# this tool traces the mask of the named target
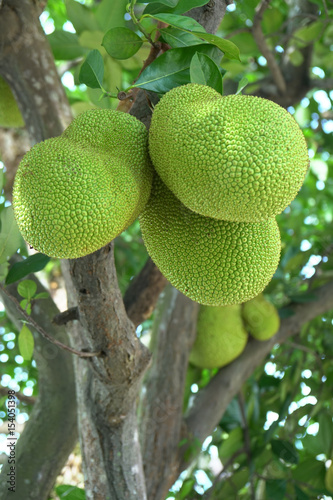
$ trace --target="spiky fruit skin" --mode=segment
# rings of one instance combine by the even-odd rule
[[[242,313],[245,325],[249,332],[255,339],[263,341],[267,340],[273,336],[278,332],[280,325],[280,320],[277,309],[275,308],[273,304],[266,300],[262,293],[257,296],[244,304],[243,303]]]
[[[211,307],[201,306],[198,313],[197,330],[197,335],[189,359],[192,364],[201,368],[219,368],[228,364],[239,356],[246,346],[248,335],[243,325],[241,315],[241,305],[232,305],[221,307]]]
[[[0,78],[0,126],[6,128],[13,128],[20,127],[24,126],[24,122],[16,102],[9,85],[1,76]]]
[[[155,174],[150,198],[144,210],[139,218],[144,242],[150,256],[160,270],[173,286],[193,300],[203,305],[228,305],[241,303],[252,298],[262,291],[271,279],[278,265],[280,253],[280,236],[277,224],[274,219],[255,224],[227,222],[205,217],[192,212],[181,203]]]
[[[268,219],[282,212],[296,196],[303,182],[309,163],[306,143],[302,132],[293,117],[283,108],[269,100],[252,96],[242,95],[222,96],[211,88],[196,84],[189,84],[172,89],[164,95],[154,110],[149,135],[150,154],[155,168],[163,181],[185,206],[202,215],[224,220],[243,222],[256,222]]]
[[[60,137],[49,139],[34,146],[24,157],[19,167],[15,180],[13,191],[13,203],[15,216],[20,230],[26,241],[37,250],[52,257],[65,258],[77,258],[91,253],[104,246],[118,235],[134,221],[145,206],[150,194],[153,172],[148,153],[147,130],[141,122],[131,115],[117,111],[95,109],[81,114],[76,118]]]

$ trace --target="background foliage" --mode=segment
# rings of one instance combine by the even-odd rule
[[[333,311],[305,325],[296,337],[282,345],[276,345],[262,366],[256,369],[232,403],[211,436],[206,439],[199,457],[179,479],[170,491],[168,498],[255,499],[267,498],[273,500],[331,498],[325,484],[325,472],[333,455],[332,395],[333,379]],[[174,19],[169,16],[182,14],[190,7],[204,5],[205,1],[169,0],[137,4],[135,8],[135,20],[144,15],[138,27],[126,11],[127,0],[92,2],[49,0],[41,20],[51,46],[74,115],[92,107],[116,108],[118,91],[126,91],[133,85],[161,93],[178,84],[192,81],[209,84],[223,93],[234,93],[248,82],[243,93],[255,93],[264,87],[270,73],[265,59],[258,48],[251,31],[258,1],[240,2],[230,6],[217,34],[223,39],[236,44],[224,45],[224,58],[218,48],[193,33],[201,30],[190,18]],[[333,277],[333,176],[332,143],[333,119],[332,108],[333,92],[327,82],[332,82],[331,50],[333,43],[332,7],[321,0],[313,0],[320,14],[309,16],[301,12],[294,14],[298,26],[290,32],[287,28],[294,2],[273,0],[263,16],[262,28],[267,43],[278,63],[286,52],[295,69],[304,63],[303,49],[313,43],[310,69],[311,90],[288,108],[303,130],[308,144],[311,166],[299,195],[278,219],[283,245],[280,265],[265,293],[279,309],[281,317],[288,317],[289,302],[312,302],[314,289]],[[18,333],[2,308],[0,312],[0,353],[1,387],[14,389],[27,396],[38,396],[38,375],[34,360],[24,360],[18,346]],[[139,226],[137,221],[115,241],[115,256],[120,288],[123,292],[145,262],[147,255],[141,239]],[[12,221],[9,201],[2,195],[0,199],[1,235],[5,252],[0,252],[1,279],[5,278],[9,268],[8,257],[17,252],[27,258],[27,251]],[[146,39],[156,35],[156,20],[165,21],[170,27],[160,28],[163,39],[175,52],[167,51],[138,76],[150,50]],[[190,405],[192,395],[206,385],[216,371],[190,369],[184,405]],[[58,261],[51,260],[40,275],[52,291],[62,286]],[[18,403],[17,422],[24,423],[29,417],[34,401],[23,400]],[[62,486],[56,490],[60,498],[85,498],[82,490]],[[5,421],[6,388],[0,395],[0,430]],[[138,328],[138,335],[148,339],[151,327],[151,318]]]

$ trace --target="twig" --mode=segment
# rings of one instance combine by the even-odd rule
[[[27,404],[34,404],[36,401],[36,397],[32,396],[27,396],[20,392],[15,392],[15,397],[21,401]],[[7,387],[0,386],[0,396],[7,396],[9,388]]]
[[[79,351],[66,345],[50,336],[44,329],[40,327],[36,321],[30,316],[27,313],[20,305],[16,298],[9,293],[4,286],[0,282],[0,288],[7,296],[13,303],[17,309],[27,322],[33,326],[35,330],[43,336],[47,340],[61,348],[79,356],[80,357],[87,357],[101,356],[102,352],[87,352]]]
[[[251,447],[250,440],[249,429],[246,417],[245,405],[245,401],[244,396],[242,389],[238,392],[238,401],[240,409],[242,419],[243,429],[245,448],[249,469],[251,472],[251,464],[252,460],[251,453]],[[250,473],[250,490],[251,500],[255,500],[255,492],[253,478],[253,474]]]
[[[285,94],[287,89],[285,81],[281,71],[275,59],[274,55],[267,45],[261,26],[261,23],[263,16],[264,11],[269,7],[270,0],[261,0],[255,11],[252,32],[255,40],[259,49],[264,57],[266,58],[268,67],[272,74],[275,83],[279,91],[282,95]]]
[[[243,453],[246,453],[246,446],[244,445],[243,447],[235,451],[228,461],[223,465],[223,469],[220,474],[217,475],[213,482],[211,487],[207,490],[203,496],[203,500],[209,500],[214,492],[215,489],[218,483],[222,480],[224,475],[225,475],[226,471],[234,462],[237,457]]]

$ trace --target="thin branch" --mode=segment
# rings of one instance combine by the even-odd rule
[[[20,392],[15,392],[15,397],[19,400],[27,404],[33,404],[35,403],[37,398],[33,396],[27,396]],[[7,396],[8,394],[8,387],[6,387],[0,386],[0,397],[3,396]]]
[[[261,22],[265,11],[269,6],[270,0],[261,0],[260,4],[256,7],[255,14],[253,24],[252,32],[257,45],[263,56],[266,58],[268,67],[272,74],[273,79],[278,89],[281,94],[285,94],[287,89],[286,83],[284,79],[283,75],[275,59],[274,55],[267,45],[261,26]]]
[[[161,292],[165,287],[167,283],[166,279],[159,270],[150,258],[149,258],[140,273],[133,279],[124,296],[124,303],[127,314],[136,327],[149,317],[150,317],[156,305],[159,296]]]
[[[51,336],[30,316],[27,313],[20,305],[17,299],[0,283],[0,288],[13,303],[18,311],[31,326],[46,339],[50,342],[56,345],[62,349],[70,352],[83,358],[95,357],[96,356],[100,356],[103,354],[100,352],[90,352],[78,351],[71,347],[64,344]]]
[[[238,394],[238,401],[240,409],[242,420],[243,431],[245,446],[245,448],[249,470],[251,472],[251,465],[252,461],[251,452],[251,447],[249,429],[246,417],[245,402],[244,394],[241,388]],[[255,500],[255,491],[253,479],[253,474],[250,472],[250,490],[251,500]]]
[[[246,452],[246,448],[245,445],[234,452],[228,460],[223,466],[223,470],[217,475],[213,482],[211,487],[207,490],[203,496],[203,500],[209,500],[212,496],[217,485],[219,483],[223,480],[227,470],[233,464],[237,457]]]

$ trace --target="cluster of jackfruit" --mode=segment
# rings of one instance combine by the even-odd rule
[[[173,89],[163,96],[154,109],[149,135],[149,151],[156,173],[153,181],[152,194],[140,218],[143,238],[151,258],[170,282],[183,293],[201,304],[215,306],[239,304],[258,295],[270,281],[278,265],[281,245],[279,231],[275,218],[294,198],[302,185],[308,166],[307,146],[303,134],[292,116],[284,109],[271,101],[253,96],[233,95],[224,97],[208,86],[189,84]]]
[[[219,368],[228,364],[239,356],[243,351],[247,343],[248,337],[248,333],[256,339],[262,341],[267,340],[276,334],[280,326],[280,321],[278,313],[274,305],[267,300],[261,293],[258,296],[242,305],[233,305],[217,307],[209,306],[200,306],[198,317],[196,339],[190,354],[190,359],[191,364],[199,368]]]
[[[213,89],[203,85],[190,84],[170,90],[154,108],[149,135],[143,124],[131,115],[117,111],[95,109],[80,114],[60,137],[52,138],[34,146],[24,157],[17,172],[13,193],[14,212],[20,229],[27,242],[36,249],[50,256],[62,258],[78,258],[93,252],[108,243],[130,225],[139,215],[143,238],[151,258],[170,282],[183,293],[201,304],[217,306],[239,304],[258,295],[271,279],[278,265],[280,253],[280,234],[274,216],[282,211],[296,195],[303,181],[308,165],[307,147],[301,131],[290,114],[278,105],[258,97],[236,95],[223,97]]]
[[[13,201],[14,211],[19,228],[26,241],[37,250],[53,257],[64,258],[77,258],[91,253],[107,244],[129,226],[138,216],[147,202],[151,190],[153,171],[148,152],[148,133],[144,125],[135,117],[119,111],[95,109],[78,115],[60,137],[48,139],[34,146],[23,158],[16,175],[13,191]]]

